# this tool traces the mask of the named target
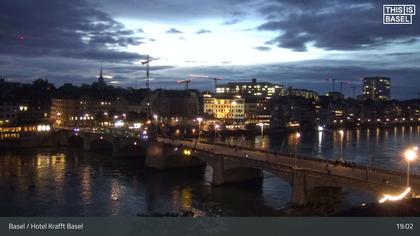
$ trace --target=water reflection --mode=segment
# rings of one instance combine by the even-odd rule
[[[112,215],[119,215],[120,213],[120,203],[121,193],[120,184],[119,184],[117,179],[113,178],[112,177],[111,184],[111,195],[110,197],[112,201],[111,204],[111,209]]]
[[[67,149],[60,151],[49,150],[43,151],[32,150],[23,152],[0,153],[0,216],[105,216],[114,215],[135,216],[139,214],[168,213],[180,212],[184,210],[197,209],[211,215],[243,216],[262,215],[275,215],[289,202],[291,190],[289,185],[278,177],[272,176],[266,178],[261,182],[252,182],[239,185],[219,187],[214,188],[205,180],[211,177],[212,172],[211,168],[176,171],[144,173],[140,167],[140,161],[133,159],[114,159],[110,156],[99,155],[92,153],[84,153],[78,150]]]

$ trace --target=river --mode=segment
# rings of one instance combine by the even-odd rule
[[[290,186],[280,178],[266,173],[264,180],[231,185],[214,187],[207,182],[209,172],[207,168],[182,169],[166,171],[156,171],[144,170],[140,157],[124,158],[114,158],[107,154],[87,152],[71,148],[28,149],[0,151],[0,216],[138,216],[174,213],[192,210],[201,214],[212,216],[280,216],[289,214],[288,205],[291,195]],[[345,131],[343,138],[343,158],[348,161],[390,169],[406,171],[406,164],[400,155],[407,146],[420,144],[420,127]],[[341,135],[336,132],[325,131],[321,134],[316,132],[302,134],[298,141],[297,149],[299,154],[331,159],[339,159],[341,151]],[[295,150],[295,139],[286,135],[266,135],[250,137],[228,137],[217,140],[221,142],[233,143],[291,153]],[[377,196],[352,189],[345,189],[345,200],[337,209],[344,209],[377,200]],[[412,171],[420,174],[420,167],[418,161],[411,164]]]

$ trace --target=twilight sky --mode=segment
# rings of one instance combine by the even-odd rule
[[[332,85],[324,79],[333,78],[349,81],[354,85],[360,85],[360,77],[380,75],[392,77],[392,97],[402,99],[415,97],[420,88],[420,16],[413,16],[413,25],[382,25],[382,4],[415,4],[417,1],[393,0],[384,1],[378,0],[215,0],[202,1],[196,0],[27,0],[0,0],[0,74],[12,81],[27,82],[45,76],[57,85],[70,82],[75,84],[90,83],[95,80],[101,66],[107,76],[107,82],[124,87],[131,86],[137,88],[144,87],[145,68],[140,62],[147,54],[160,59],[151,63],[152,71],[151,88],[184,88],[174,82],[191,74],[198,74],[223,77],[225,82],[234,81],[244,81],[256,78],[289,86],[313,89],[321,93],[327,92]],[[205,79],[194,79],[190,88],[213,89],[213,82]],[[351,88],[344,86],[344,93],[351,96]]]

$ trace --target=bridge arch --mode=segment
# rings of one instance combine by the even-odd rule
[[[140,145],[140,144],[134,141],[133,142],[122,145],[121,146],[119,149],[119,155],[122,156],[128,156],[132,157],[133,156],[138,157],[145,158],[147,154],[147,147],[143,146],[145,145]]]
[[[84,137],[83,137],[79,135],[70,135],[68,138],[68,145],[72,147],[84,148],[83,147],[84,141]]]
[[[105,152],[110,153],[113,151],[114,147],[112,140],[104,139],[105,138],[100,139],[94,139],[89,142],[90,151]]]

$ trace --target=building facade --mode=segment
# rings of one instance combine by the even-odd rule
[[[391,98],[391,94],[390,90],[391,84],[391,79],[387,77],[364,77],[363,80],[363,98],[366,99],[370,99],[376,101],[390,100]]]
[[[122,114],[127,111],[128,103],[124,98],[118,97],[114,99],[94,99],[87,97],[81,98],[56,98],[52,99],[51,112],[50,116],[52,121],[55,126],[80,127],[93,126],[95,122],[99,122],[99,118],[103,118],[103,116],[110,116],[116,114]],[[114,117],[110,117],[111,120]]]
[[[239,95],[244,98],[253,97],[261,97],[284,96],[284,86],[282,85],[265,82],[258,82],[254,79],[250,82],[231,82],[226,84],[218,85],[217,84],[216,91],[217,94],[232,95]]]
[[[296,96],[303,97],[307,99],[316,100],[319,98],[319,94],[316,92],[312,90],[305,89],[301,89],[289,87],[288,88],[286,92],[286,95],[289,96]]]
[[[212,116],[217,119],[228,121],[243,121],[245,117],[245,100],[239,96],[219,96],[215,97],[210,95],[204,95],[204,105],[203,110],[205,114]]]
[[[284,86],[279,84],[275,84],[266,82],[259,82],[255,79],[251,79],[253,80],[249,82],[239,82],[229,83],[217,86],[216,91],[216,95],[235,96],[239,96],[244,99],[245,105],[245,124],[252,127],[259,123],[263,123],[268,125],[271,117],[271,114],[269,110],[270,101],[272,97],[285,96]]]
[[[199,106],[198,91],[188,90],[168,90],[158,89],[153,92],[149,99],[147,99],[142,103],[145,111],[147,110],[147,106],[148,100],[150,103],[150,112],[159,116],[163,118],[179,117],[188,118],[193,118],[197,116],[199,112]]]

